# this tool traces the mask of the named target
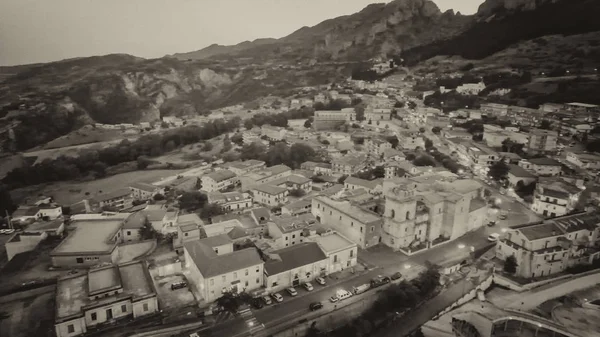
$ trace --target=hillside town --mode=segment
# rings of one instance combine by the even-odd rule
[[[293,98],[263,99],[252,109],[242,106],[229,107],[202,118],[162,117],[162,125],[96,125],[96,128],[178,128],[248,113],[225,138],[226,147],[241,154],[236,157],[218,156],[181,172],[152,181],[136,181],[124,186],[109,186],[72,204],[62,204],[52,196],[39,195],[18,206],[1,232],[6,264],[37,270],[38,278],[55,277],[53,332],[59,337],[86,335],[107,331],[117,325],[146,324],[149,318],[160,318],[165,324],[189,316],[217,327],[242,316],[244,323],[241,328],[232,323],[218,330],[224,336],[237,335],[239,329],[254,336],[271,334],[292,318],[294,322],[311,312],[333,312],[358,300],[369,289],[422,278],[436,264],[440,281],[449,284],[465,265],[475,264],[484,252],[505,283],[519,286],[561,276],[577,268],[597,269],[600,262],[600,155],[585,151],[585,145],[598,138],[600,106],[583,103],[546,103],[535,109],[492,103],[450,111],[425,104],[426,99],[410,96],[410,80],[390,77],[374,82],[349,79],[343,83],[304,88]],[[281,113],[306,110],[312,113],[280,123]],[[42,270],[29,262],[31,254],[49,257]],[[455,92],[469,94],[486,88],[480,84],[455,88]],[[373,69],[392,68],[394,62],[384,62]]]

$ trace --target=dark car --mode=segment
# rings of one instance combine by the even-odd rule
[[[375,278],[371,280],[371,287],[374,288],[384,285],[392,281],[391,280],[389,277],[380,275]]]
[[[496,225],[496,222],[494,221],[490,221],[487,225],[489,226],[487,227],[492,227]]]
[[[259,298],[254,298],[251,300],[251,304],[255,309],[259,309],[263,308],[264,305],[262,300]]]
[[[397,280],[401,278],[402,278],[402,274],[399,272],[397,272],[391,275],[391,277],[392,280]]]
[[[315,303],[311,303],[309,307],[311,311],[315,311],[320,309],[323,308],[323,304],[319,302],[313,302]]]
[[[185,282],[176,282],[172,284],[171,285],[171,290],[174,290],[183,288],[187,287],[187,283]]]

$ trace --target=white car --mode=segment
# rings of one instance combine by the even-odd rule
[[[306,283],[302,286],[308,291],[312,291],[314,289],[311,283]]]
[[[327,284],[326,283],[325,279],[321,277],[317,277],[315,280],[318,284],[323,285]]]
[[[338,290],[336,294],[337,298],[341,301],[350,297],[353,295],[351,292],[344,290]]]
[[[291,288],[287,288],[286,290],[290,296],[297,296],[298,294],[295,288],[293,287],[289,287]]]
[[[339,301],[339,298],[336,296],[331,296],[329,300],[330,300],[331,303],[335,303]]]
[[[279,303],[280,303],[284,300],[283,299],[282,295],[278,293],[275,293],[271,295],[274,300]]]
[[[496,233],[493,233],[488,236],[488,241],[493,242],[495,242],[499,240],[500,234]]]

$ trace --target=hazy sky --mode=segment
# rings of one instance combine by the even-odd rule
[[[373,2],[390,2],[367,0],[0,0],[0,65],[11,65],[53,61],[67,58],[115,53],[125,53],[148,58],[161,57],[168,54],[198,50],[214,43],[223,44],[234,44],[247,40],[265,37],[280,38],[303,26],[311,26],[327,19],[356,12]],[[443,11],[450,8],[471,15],[484,0],[434,0]]]

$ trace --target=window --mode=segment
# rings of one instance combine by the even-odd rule
[[[259,273],[260,271],[260,269],[257,265],[256,272]]]
[[[295,234],[294,235],[293,233],[292,238],[295,238]]]
[[[234,280],[237,279],[237,272],[234,272],[233,275]]]
[[[406,219],[407,221],[410,217],[410,213],[408,210],[406,213]]]
[[[188,234],[187,232],[183,234],[185,235],[183,236],[186,236],[187,238]]]
[[[289,240],[289,237],[287,236],[285,236],[285,240]]]
[[[352,223],[354,222],[351,222],[351,226],[352,228],[354,224]]]
[[[245,285],[247,288],[249,284],[247,280],[245,281]]]
[[[371,226],[370,232],[373,233],[375,228],[374,226]]]
[[[97,313],[93,312],[92,314],[91,312],[91,319],[92,321],[96,321],[97,319]]]
[[[339,220],[341,221],[342,220],[342,216],[339,216]]]
[[[210,279],[210,285],[213,286],[214,286],[214,279]]]
[[[83,258],[76,258],[76,262],[79,263],[83,263],[84,262]]]
[[[361,234],[363,232],[363,228],[361,225],[360,230]]]
[[[395,217],[395,210],[391,210],[391,218],[394,219]]]
[[[121,308],[122,313],[128,312],[127,311],[127,307],[126,305],[122,305]]]
[[[74,326],[75,325],[71,324],[67,326],[67,329],[68,333],[74,333],[75,331]]]
[[[334,263],[337,263],[338,262],[338,258],[337,255],[334,255]]]
[[[148,303],[144,303],[143,306],[143,311],[145,311],[145,312],[149,310],[149,308]]]
[[[213,249],[216,251],[214,252],[218,254],[218,248]]]
[[[127,234],[128,236],[131,235],[131,231],[127,231]]]
[[[351,250],[350,253],[350,254],[351,259],[354,255],[354,250]]]
[[[350,267],[351,266],[351,262],[349,261],[347,261],[347,267]]]
[[[259,284],[260,282],[259,278],[256,278],[256,283]]]
[[[245,276],[248,276],[249,272],[247,268],[245,271]]]

